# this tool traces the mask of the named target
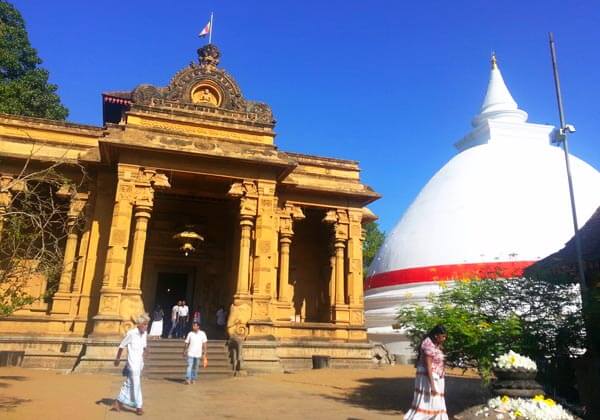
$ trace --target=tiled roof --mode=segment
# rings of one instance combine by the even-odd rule
[[[600,206],[586,223],[579,231],[582,249],[582,256],[585,261],[596,261],[600,260]],[[576,264],[576,260],[575,241],[573,236],[566,244],[564,248],[534,264],[534,268],[546,269],[553,268],[558,266]]]
[[[121,104],[126,105],[131,104],[131,92],[127,91],[113,91],[111,92],[105,92],[102,94],[104,102]]]

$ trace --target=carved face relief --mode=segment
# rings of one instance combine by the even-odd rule
[[[218,107],[221,105],[223,95],[221,94],[219,89],[213,84],[207,81],[203,81],[198,84],[192,88],[191,93],[191,102],[196,104],[207,105]]]

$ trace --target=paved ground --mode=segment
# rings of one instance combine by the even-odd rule
[[[167,380],[147,380],[143,382],[145,419],[185,418],[222,419],[337,419],[353,420],[397,417],[407,409],[412,397],[414,369],[408,365],[365,370],[320,370],[289,374],[205,380],[190,386]],[[17,368],[0,368],[0,418],[5,419],[132,419],[138,417],[132,412],[110,412],[109,407],[121,384],[119,376],[74,374],[63,375],[52,372]],[[448,377],[446,400],[451,414],[477,403],[483,397],[479,381],[475,376],[457,373]]]

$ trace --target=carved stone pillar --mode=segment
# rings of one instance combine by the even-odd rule
[[[333,273],[332,277],[335,281],[332,300],[334,304],[332,308],[331,317],[335,323],[348,324],[350,316],[347,301],[346,267],[345,262],[346,251],[348,236],[348,227],[349,223],[347,211],[342,209],[328,211],[322,221],[333,225],[333,247],[334,251],[333,260]]]
[[[294,319],[294,312],[292,302],[294,287],[290,282],[289,276],[290,272],[290,253],[291,245],[294,233],[293,228],[294,221],[304,220],[305,216],[300,208],[291,204],[287,204],[278,210],[279,220],[279,260],[278,275],[277,312],[276,319],[289,321]]]
[[[250,262],[251,240],[252,229],[254,225],[253,217],[246,215],[240,215],[240,237],[238,271],[236,290],[236,294],[249,294],[249,266]]]
[[[347,266],[348,301],[350,308],[350,324],[362,326],[364,322],[363,280],[363,263],[362,240],[362,223],[363,209],[351,209],[348,211],[349,219],[349,236],[347,244]]]
[[[289,282],[289,270],[290,248],[292,241],[292,235],[288,234],[281,234],[279,241],[279,255],[280,259],[279,268],[279,284],[278,297],[281,302],[288,303],[292,297]]]
[[[252,309],[251,322],[249,322],[249,336],[258,337],[272,336],[273,332],[273,319],[277,301],[273,297],[277,288],[277,269],[276,271],[278,247],[277,214],[277,199],[275,195],[276,181],[258,180],[256,183],[258,196],[253,248],[251,276]]]
[[[149,220],[151,216],[152,207],[148,205],[138,205],[136,204],[134,208],[134,230],[131,254],[131,261],[128,269],[127,278],[127,290],[140,290],[144,254],[148,225]]]
[[[131,165],[119,164],[118,169],[118,176],[108,248],[100,297],[100,302],[98,315],[94,317],[94,335],[113,335],[121,333],[121,324],[123,320],[130,324],[130,318],[137,315],[145,309],[141,300],[140,282],[148,218],[153,204],[153,193],[155,189],[170,188],[169,183],[165,175],[158,173],[154,170]],[[136,221],[136,234],[133,240],[132,259],[126,274],[132,278],[125,281],[125,275],[128,250],[131,233],[131,221],[135,205],[137,220]]]
[[[236,281],[234,298],[229,313],[227,325],[229,335],[244,338],[248,335],[248,322],[251,317],[250,273],[250,258],[252,239],[252,232],[257,212],[258,200],[258,195],[256,184],[251,181],[239,182],[233,183],[227,195],[239,200],[239,212],[240,234],[238,268]]]
[[[329,259],[330,270],[329,289],[330,307],[333,308],[335,304],[335,293],[336,287],[335,289],[336,275],[336,261],[335,248],[332,246],[330,246],[329,253],[330,256]]]
[[[77,245],[79,241],[79,232],[77,227],[77,223],[86,204],[88,199],[88,193],[75,193],[69,186],[64,189],[62,187],[56,194],[61,198],[66,199],[70,198],[69,210],[67,214],[67,236],[63,258],[63,267],[60,278],[57,292],[54,294],[52,302],[52,314],[65,314],[70,313],[72,284],[74,269],[76,261],[76,257]]]
[[[346,246],[344,241],[336,238],[334,245],[335,251],[335,305],[343,305],[345,302],[345,280],[344,276],[345,272],[344,259]]]

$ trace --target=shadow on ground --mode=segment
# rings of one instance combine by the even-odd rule
[[[107,407],[111,407],[114,402],[114,398],[103,398],[95,402],[96,405],[102,405]]]
[[[15,397],[8,396],[4,396],[0,395],[0,410],[10,410],[15,408],[20,405],[31,401],[30,399],[26,399]]]
[[[387,412],[400,412],[404,413],[410,408],[412,400],[414,387],[414,378],[366,378],[359,381],[361,385],[345,397],[327,396],[337,401],[372,410]],[[450,376],[446,378],[446,402],[448,411],[450,415],[458,413],[470,407],[485,402],[487,393],[481,385],[481,381],[477,378],[469,378]]]
[[[11,410],[24,403],[30,402],[32,400],[22,398],[14,397],[6,395],[0,395],[0,410]],[[11,385],[10,381],[24,381],[28,379],[28,378],[24,376],[6,375],[0,375],[0,389],[9,388]]]
[[[23,381],[27,379],[25,376],[17,376],[3,375],[5,376],[0,376],[0,388],[7,388],[11,386],[10,381]]]

